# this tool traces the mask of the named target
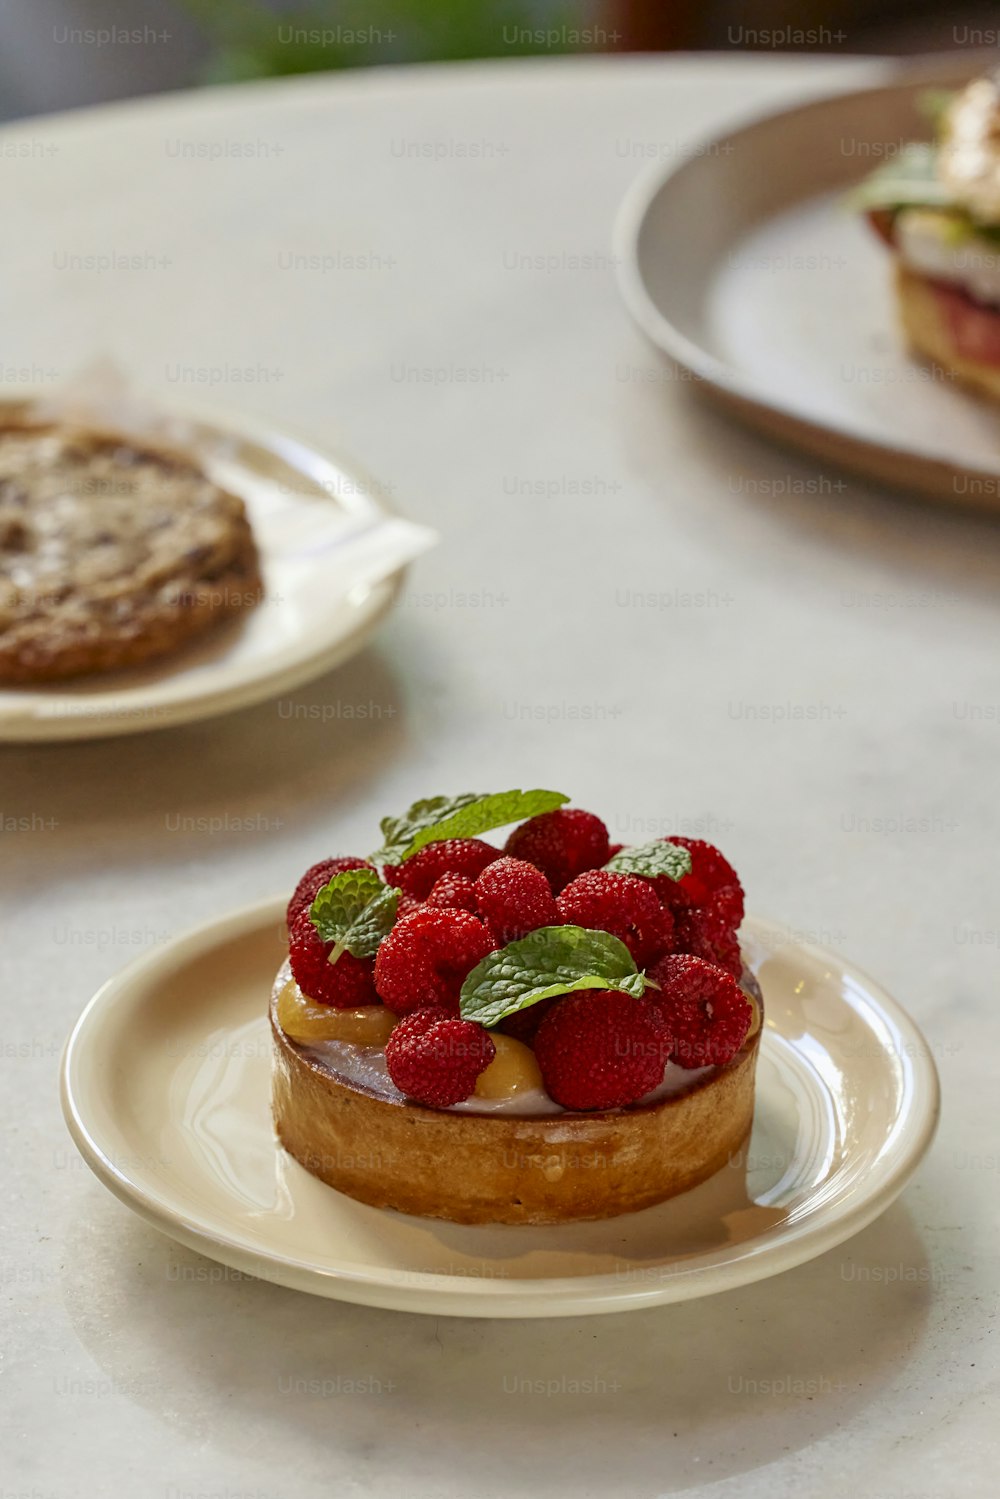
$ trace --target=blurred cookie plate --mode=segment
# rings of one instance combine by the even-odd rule
[[[254,606],[180,651],[141,667],[50,684],[0,686],[0,741],[46,741],[95,738],[135,733],[211,717],[288,692],[343,662],[365,645],[389,609],[409,561],[435,542],[434,532],[395,516],[377,484],[315,444],[244,418],[215,413],[172,412],[164,431],[182,434],[184,444],[212,480],[244,501],[260,556],[264,592]],[[27,409],[25,403],[1,402],[0,417],[15,417]]]

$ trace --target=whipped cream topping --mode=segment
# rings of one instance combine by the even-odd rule
[[[948,109],[944,118],[937,172],[956,202],[966,208],[974,218],[992,224],[1000,222],[1000,90],[996,77],[977,79],[962,91]]]
[[[902,210],[897,217],[894,230],[896,250],[904,264],[921,275],[960,287],[979,301],[994,306],[1000,306],[1000,246],[978,236],[967,236],[956,240],[948,216],[935,210]]]

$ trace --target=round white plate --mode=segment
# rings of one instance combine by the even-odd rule
[[[0,688],[0,741],[43,741],[94,738],[133,733],[209,717],[277,696],[321,675],[361,649],[390,607],[408,560],[433,543],[433,533],[393,516],[376,483],[305,441],[231,415],[196,416],[184,412],[184,436],[212,478],[244,500],[260,551],[265,594],[256,607],[174,656],[144,667],[63,684]]]
[[[936,1069],[918,1028],[884,990],[844,961],[756,920],[744,925],[744,949],[763,986],[767,1008],[753,1132],[745,1153],[701,1187],[658,1207],[600,1223],[540,1228],[461,1226],[399,1215],[356,1203],[313,1178],[276,1144],[269,1108],[270,1041],[266,1013],[272,977],[285,952],[282,900],[237,912],[143,956],[102,988],[83,1012],[67,1044],[62,1066],[62,1105],[73,1139],[100,1180],[151,1224],[186,1245],[237,1269],[301,1290],[365,1304],[436,1314],[512,1317],[614,1312],[718,1292],[780,1272],[828,1250],[868,1224],[897,1196],[931,1142],[939,1109]]]
[[[967,57],[908,72],[887,86],[822,99],[761,119],[693,148],[676,169],[656,165],[633,185],[620,210],[615,236],[620,288],[632,316],[644,334],[679,366],[681,377],[765,433],[877,479],[960,504],[1000,507],[1000,421],[995,407],[963,391],[940,370],[908,357],[895,315],[890,254],[862,217],[844,207],[845,193],[907,141],[929,138],[929,127],[917,104],[929,86],[956,87],[979,69],[976,60]]]

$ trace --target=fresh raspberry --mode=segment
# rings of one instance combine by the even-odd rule
[[[473,1022],[453,1017],[448,1010],[436,1007],[419,1010],[403,1019],[393,1030],[386,1044],[385,1053],[388,1073],[398,1089],[419,1102],[434,1107],[444,1108],[465,1100],[474,1090],[477,1078],[496,1055],[495,1045],[485,1028]]]
[[[446,909],[463,909],[475,915],[479,914],[476,891],[476,883],[468,875],[450,873],[441,876],[435,883],[428,896],[425,904],[430,907]]]
[[[534,864],[548,877],[553,892],[557,894],[577,875],[605,864],[609,856],[608,830],[603,822],[592,813],[572,808],[560,808],[532,818],[514,830],[506,841],[505,850],[507,854]]]
[[[743,964],[737,932],[738,920],[736,913],[738,906],[732,887],[724,887],[712,895],[702,907],[688,907],[674,911],[675,935],[673,945],[674,952],[693,955],[723,967],[737,979],[742,975]]]
[[[327,859],[312,865],[300,879],[289,902],[286,915],[287,925],[291,929],[301,912],[310,907],[318,891],[337,874],[348,870],[366,867],[367,860],[352,856],[342,856]]]
[[[405,1017],[411,1036],[422,1033],[443,1018],[454,1018],[452,1012],[441,1006],[426,1006],[409,1014]]]
[[[625,943],[639,967],[643,967],[671,948],[674,932],[673,918],[648,881],[632,875],[603,870],[593,870],[580,875],[565,888],[556,900],[562,922],[611,933]]]
[[[399,1015],[432,1005],[442,1006],[452,1013],[457,1013],[461,986],[468,974],[494,947],[494,942],[483,923],[466,911],[438,909],[425,906],[399,920],[380,944],[375,962],[375,986],[384,1003]]]
[[[672,836],[664,840],[687,849],[692,857],[692,872],[676,882],[667,876],[660,876],[651,881],[662,901],[674,910],[691,905],[702,907],[713,894],[727,887],[737,912],[733,925],[738,926],[744,916],[744,894],[736,871],[717,848],[708,841],[680,836]]]
[[[699,909],[710,914],[713,920],[719,924],[727,927],[735,933],[743,920],[744,910],[744,901],[743,892],[740,886],[727,885],[719,887],[710,894]]]
[[[650,972],[649,977],[661,987],[651,1006],[659,1012],[666,1030],[674,1039],[670,1058],[684,1068],[726,1065],[742,1047],[752,1020],[752,1007],[733,977],[717,966],[700,958],[686,955],[671,955],[662,959]]]
[[[474,880],[489,863],[500,857],[500,850],[479,839],[456,838],[432,842],[397,866],[387,866],[383,872],[386,880],[421,901],[427,898],[438,879],[445,874],[463,874]]]
[[[559,924],[560,917],[548,880],[542,871],[526,861],[509,857],[503,857],[491,863],[479,876],[475,888],[480,912],[502,945],[520,938],[542,926]]]
[[[418,900],[414,897],[408,895],[404,892],[401,892],[397,906],[396,913],[396,918],[397,922],[405,916],[423,908],[423,902]]]
[[[380,1003],[374,984],[374,966],[371,960],[357,958],[345,951],[332,966],[328,960],[334,943],[323,942],[312,923],[308,909],[301,911],[291,930],[289,945],[290,964],[293,977],[304,995],[315,1002],[342,1008],[352,1008]]]
[[[575,1110],[611,1109],[634,1103],[660,1084],[673,1042],[660,1023],[660,1017],[646,1001],[617,991],[588,990],[561,998],[544,1019],[535,1038],[535,1052],[548,1093],[562,1107]]]

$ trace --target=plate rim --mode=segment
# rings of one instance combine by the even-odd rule
[[[947,73],[955,79],[976,76],[979,53],[973,52],[957,61],[954,54],[931,54],[919,61],[888,66],[869,85],[808,95],[780,108],[745,111],[721,130],[700,134],[692,143],[692,153],[674,162],[652,161],[635,176],[619,203],[611,233],[618,291],[634,326],[651,346],[688,373],[699,392],[758,432],[819,458],[904,491],[917,490],[965,510],[994,512],[1000,503],[987,487],[957,492],[953,479],[994,480],[1000,475],[1000,452],[994,465],[981,467],[923,446],[919,438],[904,445],[865,434],[846,422],[823,418],[782,393],[763,397],[756,381],[690,338],[661,311],[645,283],[639,251],[641,232],[660,193],[694,161],[711,157],[719,148],[758,128],[876,95],[924,88]]]
[[[746,1250],[708,1268],[666,1269],[658,1280],[653,1271],[632,1286],[607,1271],[588,1276],[521,1279],[462,1276],[407,1270],[394,1279],[389,1273],[321,1266],[280,1252],[264,1254],[245,1242],[206,1227],[150,1191],[105,1150],[80,1101],[79,1070],[85,1063],[90,1029],[106,1007],[134,1003],[133,987],[153,978],[157,970],[192,959],[223,942],[281,920],[285,897],[272,897],[209,920],[138,956],[99,987],[78,1017],[66,1041],[60,1064],[60,1100],[68,1130],[90,1169],[118,1199],[161,1232],[209,1258],[270,1282],[335,1299],[404,1311],[479,1317],[547,1317],[620,1312],[726,1291],[783,1272],[836,1247],[872,1222],[902,1191],[933,1141],[940,1110],[940,1088],[935,1060],[919,1027],[905,1009],[864,971],[821,946],[801,942],[782,925],[748,917],[748,927],[794,942],[796,948],[862,981],[868,1001],[913,1043],[904,1058],[913,1071],[912,1102],[895,1156],[886,1166],[877,1186],[828,1222],[807,1219],[773,1242],[750,1240]]]
[[[154,720],[148,722],[130,707],[142,704],[143,686],[114,687],[114,673],[107,674],[106,694],[116,700],[102,711],[87,710],[91,699],[61,692],[57,683],[45,691],[28,693],[15,715],[0,716],[0,745],[78,742],[151,733],[220,716],[267,701],[283,691],[293,691],[345,661],[360,651],[386,618],[405,581],[409,566],[406,562],[371,586],[350,630],[327,640],[293,660],[278,664],[215,692],[174,698],[158,705]],[[350,507],[391,518],[403,518],[371,473],[335,445],[316,440],[292,425],[221,404],[183,401],[159,394],[151,400],[157,412],[233,436],[278,455],[285,444],[304,450],[332,465],[356,486]],[[44,399],[46,392],[38,390],[0,398],[0,415],[28,406],[36,399]],[[79,701],[80,710],[53,712],[53,704],[68,705]]]

